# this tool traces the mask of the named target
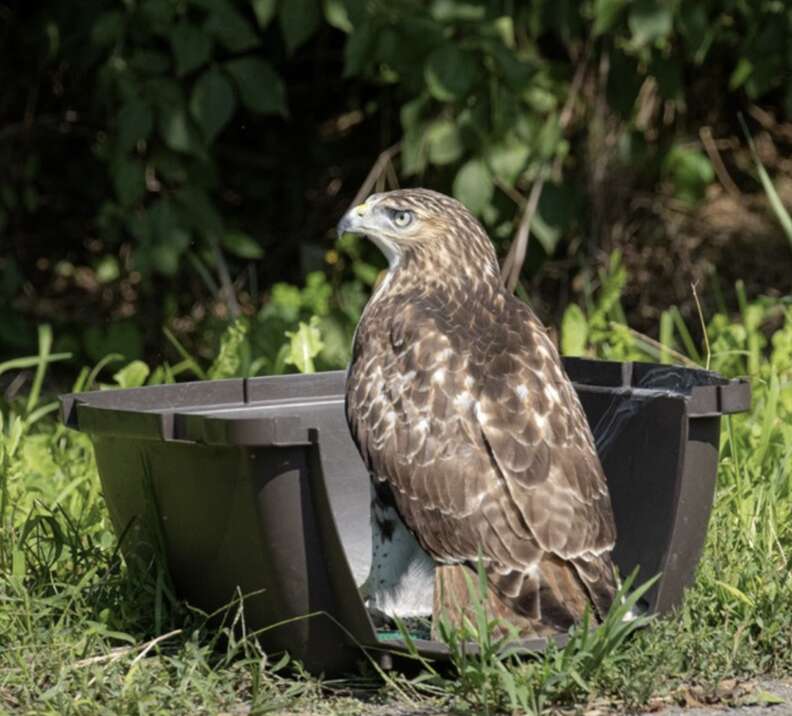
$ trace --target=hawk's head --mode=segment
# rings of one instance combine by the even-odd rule
[[[405,189],[371,195],[365,202],[349,210],[338,224],[338,234],[351,233],[365,236],[374,242],[388,259],[393,268],[406,256],[419,255],[438,267],[464,266],[473,270],[484,268],[488,274],[498,275],[498,265],[493,246],[480,223],[460,202],[440,193],[425,189]]]

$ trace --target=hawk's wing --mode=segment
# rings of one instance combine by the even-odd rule
[[[601,616],[608,609],[614,588],[610,554],[615,536],[609,495],[588,424],[574,389],[563,372],[555,347],[527,305],[505,296],[497,316],[478,310],[439,311],[424,301],[413,302],[392,319],[391,330],[365,345],[350,373],[347,394],[348,419],[357,443],[374,477],[389,484],[402,517],[425,549],[439,562],[473,564],[481,552],[490,581],[504,601],[521,614],[567,626],[581,614],[570,614],[564,593],[571,580],[578,583]]]

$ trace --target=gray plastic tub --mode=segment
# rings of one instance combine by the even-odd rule
[[[369,489],[367,473],[348,432],[343,408],[344,372],[204,382],[65,395],[61,398],[64,423],[90,435],[112,523],[126,553],[147,559],[160,552],[180,597],[209,613],[220,609],[242,591],[248,631],[286,622],[260,633],[260,641],[269,652],[287,650],[313,672],[336,673],[353,668],[362,657],[361,645],[385,666],[405,646],[398,640],[379,638],[356,588],[367,575],[370,560]],[[729,381],[714,373],[671,366],[565,359],[565,367],[576,388],[593,429],[611,493],[618,533],[614,557],[623,575],[640,566],[639,581],[661,573],[644,606],[651,612],[664,613],[678,605],[692,580],[704,542],[716,479],[721,416],[750,408],[750,385],[742,381]],[[417,641],[425,656],[443,657],[445,646],[433,641]],[[530,640],[524,646],[541,650],[544,640]]]

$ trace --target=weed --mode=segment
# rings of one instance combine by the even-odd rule
[[[691,683],[713,695],[724,678],[747,678],[760,674],[789,675],[792,667],[792,305],[784,299],[748,298],[738,285],[741,312],[734,320],[720,313],[707,319],[711,367],[727,376],[750,375],[754,391],[752,413],[726,419],[722,431],[720,472],[707,543],[696,580],[679,612],[638,629],[623,624],[617,608],[607,622],[591,633],[585,623],[571,633],[567,644],[527,658],[510,649],[481,609],[459,630],[443,629],[452,656],[450,672],[424,660],[420,677],[379,676],[379,688],[369,678],[330,682],[310,678],[293,663],[262,651],[252,634],[241,632],[241,603],[233,605],[220,629],[204,615],[179,602],[168,587],[166,575],[123,560],[102,499],[89,441],[84,435],[65,429],[53,417],[54,404],[43,393],[45,367],[64,356],[50,352],[51,336],[42,328],[39,354],[0,366],[0,370],[31,368],[36,374],[26,393],[11,391],[0,405],[0,709],[38,713],[213,713],[245,707],[253,712],[304,707],[323,696],[326,709],[362,713],[368,707],[355,696],[432,701],[480,713],[508,710],[539,713],[552,707],[604,700],[620,709],[641,707],[652,697]],[[618,297],[622,279],[605,273],[592,288],[589,305],[565,324],[571,330],[585,323],[585,334],[568,340],[587,354],[616,360],[669,359],[684,351],[689,361],[707,360],[677,312],[665,313],[658,342],[634,333],[624,325]],[[116,384],[130,386],[192,372],[187,354],[179,365],[151,370],[132,363],[114,374]],[[204,371],[224,375],[249,369],[247,338],[240,329],[223,343],[226,355]],[[101,368],[81,371],[74,388],[83,389],[99,380]],[[480,578],[471,582],[473,593],[481,589]]]

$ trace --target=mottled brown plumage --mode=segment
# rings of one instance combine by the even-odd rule
[[[391,504],[420,544],[439,565],[434,603],[457,620],[462,612],[452,604],[468,602],[460,570],[472,570],[480,553],[491,589],[489,609],[515,623],[525,636],[566,629],[580,619],[587,604],[601,618],[609,607],[616,588],[610,554],[616,537],[610,500],[590,430],[576,394],[564,372],[555,347],[531,309],[504,289],[492,245],[478,221],[457,201],[428,190],[418,189],[377,194],[345,216],[338,229],[364,234],[377,243],[391,260],[390,271],[367,305],[357,329],[347,383],[346,402],[349,426],[376,487],[375,515],[384,531],[383,511]]]

